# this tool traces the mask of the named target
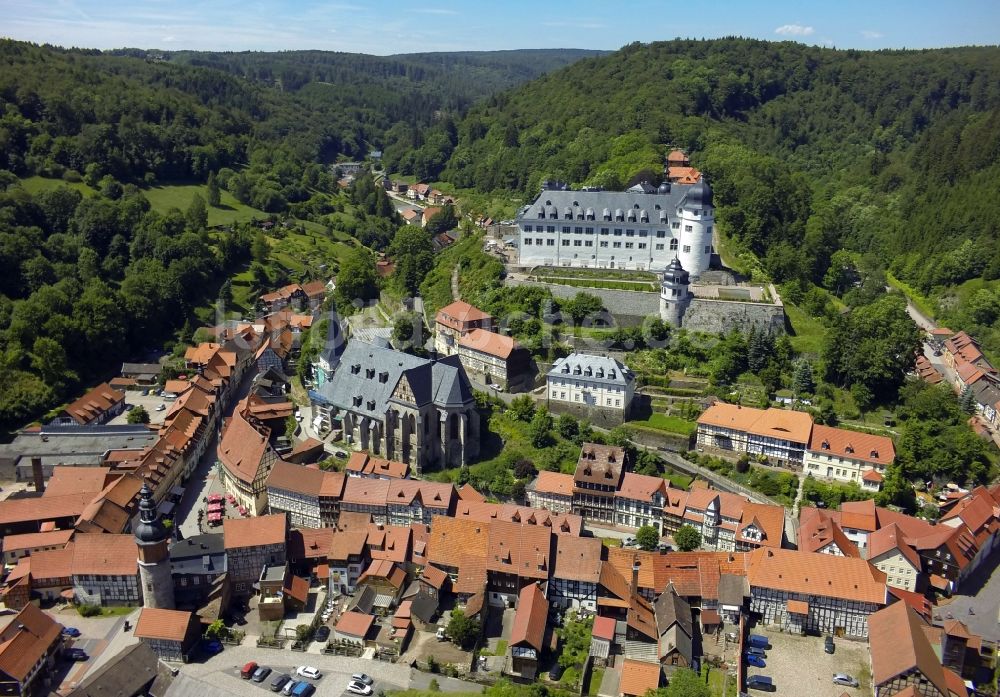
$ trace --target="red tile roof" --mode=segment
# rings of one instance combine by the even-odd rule
[[[598,538],[585,538],[566,535],[560,535],[555,537],[555,555],[552,573],[553,578],[593,583],[598,583],[600,576],[601,558],[603,545]]]
[[[485,497],[470,484],[466,483],[458,489],[458,498],[463,501],[476,502],[485,502]]]
[[[844,556],[857,557],[861,556],[857,547],[844,533],[838,524],[834,522],[829,513],[812,507],[802,507],[800,511],[800,522],[798,538],[799,549],[808,552],[819,552],[831,544],[840,549]]]
[[[548,580],[551,567],[550,556],[552,541],[551,529],[503,521],[495,521],[489,524],[489,543],[486,558],[487,570],[515,574],[521,578]]]
[[[896,603],[869,616],[869,642],[873,683],[876,689],[895,678],[912,670],[918,670],[943,694],[947,695],[948,689],[942,666],[922,628],[922,622],[914,611],[906,603]]]
[[[751,552],[747,575],[751,587],[763,588],[884,605],[886,601],[886,575],[862,559],[792,550],[761,548]]]
[[[918,573],[921,569],[920,557],[907,540],[896,524],[890,524],[868,535],[868,560],[874,560],[883,554],[897,549]]]
[[[769,408],[765,410],[718,402],[702,413],[698,420],[699,425],[712,425],[804,444],[808,442],[813,425],[811,416],[805,412]]]
[[[105,488],[111,469],[107,467],[90,467],[56,466],[52,468],[52,475],[46,483],[45,490],[46,496],[54,496],[92,492],[99,492]]]
[[[443,571],[433,566],[425,566],[421,574],[421,579],[435,589],[441,590],[448,578],[448,575]]]
[[[60,638],[62,626],[53,620],[45,613],[32,604],[27,604],[0,633],[0,671],[19,681],[25,680],[38,662]]]
[[[614,639],[616,621],[611,617],[601,616],[594,619],[592,631],[592,636],[596,638],[611,641]]]
[[[463,301],[456,301],[438,310],[435,319],[436,323],[441,324],[456,331],[465,331],[472,324],[478,325],[484,321],[492,320],[492,316]]]
[[[225,427],[218,449],[218,457],[228,472],[245,482],[252,484],[256,478],[263,459],[269,448],[268,441],[270,434],[270,429],[262,424],[254,426],[243,416],[245,400],[236,409]]]
[[[538,652],[542,651],[549,604],[538,584],[532,583],[524,587],[519,594],[517,608],[510,636],[510,646],[527,646],[533,648]]]
[[[460,347],[506,360],[510,357],[511,353],[518,348],[518,344],[513,338],[478,328],[474,328],[459,339]]]
[[[73,543],[73,575],[95,575],[102,576],[111,575],[132,576],[138,574],[138,548],[133,535],[124,534],[80,533],[75,536]]]
[[[338,633],[346,634],[356,638],[364,639],[370,630],[374,622],[375,617],[354,611],[349,611],[342,614],[337,623],[335,628]]]
[[[658,688],[660,684],[661,668],[659,663],[653,663],[631,659],[626,659],[622,662],[621,679],[618,691],[624,695],[632,697],[642,697],[650,691]]]
[[[134,629],[134,635],[139,638],[163,640],[183,642],[191,630],[191,624],[194,617],[193,612],[143,607]]]
[[[46,532],[9,535],[3,538],[2,544],[4,552],[36,549],[44,547],[65,546],[70,540],[75,531],[71,530],[54,530]]]
[[[302,577],[293,574],[289,574],[285,581],[283,589],[285,594],[303,604],[307,603],[308,599],[309,581]]]
[[[287,532],[287,517],[285,513],[241,519],[226,518],[223,522],[224,545],[226,550],[276,544],[285,544]]]
[[[550,471],[539,471],[533,487],[536,492],[554,494],[568,497],[572,497],[574,480],[573,475]]]
[[[354,472],[380,478],[401,479],[409,475],[409,467],[406,463],[374,457],[364,452],[352,452],[345,469],[349,472]]]
[[[69,405],[64,410],[73,420],[82,425],[86,425],[96,420],[106,412],[125,400],[125,393],[114,389],[106,382],[97,386]]]
[[[818,453],[828,453],[836,456],[869,462],[887,467],[894,459],[895,453],[893,441],[887,437],[836,428],[818,424],[813,427],[808,450]]]

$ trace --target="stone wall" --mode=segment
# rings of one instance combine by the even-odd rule
[[[610,410],[594,406],[547,399],[547,405],[550,412],[554,414],[568,414],[578,419],[583,419],[598,427],[610,429],[622,424],[624,420],[622,410]]]
[[[751,326],[776,334],[783,333],[785,324],[783,306],[774,287],[769,285],[770,296],[777,299],[775,304],[701,298],[693,298],[684,316],[683,326],[689,330],[711,333],[725,333],[735,328],[747,331]],[[547,288],[555,298],[570,299],[578,293],[584,292],[600,298],[604,306],[613,316],[618,326],[631,327],[640,325],[649,316],[659,317],[659,294],[654,292],[587,288],[529,281],[508,281],[509,285],[534,285]]]
[[[782,304],[771,304],[695,298],[691,303],[683,319],[683,326],[688,330],[712,333],[725,333],[734,329],[747,330],[752,326],[772,334],[784,333],[784,312]]]

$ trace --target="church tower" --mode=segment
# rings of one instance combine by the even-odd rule
[[[689,290],[689,273],[684,269],[676,256],[675,256],[665,269],[662,278],[660,294],[660,318],[665,322],[676,328],[681,328],[683,317],[690,303],[692,297]]]
[[[175,609],[175,603],[168,544],[170,537],[158,514],[151,490],[145,482],[140,492],[139,521],[135,528],[134,533],[138,549],[138,561],[144,608]]]
[[[681,228],[679,238],[679,259],[681,264],[696,281],[710,266],[714,223],[713,193],[703,176],[701,181],[690,186],[679,206],[678,212]]]

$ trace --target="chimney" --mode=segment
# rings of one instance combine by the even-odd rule
[[[31,460],[32,471],[34,482],[36,492],[41,493],[45,492],[45,484],[44,473],[41,458],[39,457],[32,457]]]
[[[630,588],[630,593],[635,596],[638,592],[638,579],[640,567],[641,565],[637,558],[633,563],[632,570],[632,574]]]

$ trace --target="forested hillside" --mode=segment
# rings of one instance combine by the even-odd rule
[[[855,304],[872,299],[860,286],[879,287],[886,271],[934,301],[940,320],[975,331],[995,354],[1000,354],[1000,294],[995,280],[1000,279],[1000,197],[1000,57],[1000,48],[980,48],[876,52],[842,51],[794,44],[730,39],[715,41],[675,41],[626,47],[609,56],[584,60],[482,103],[457,125],[454,145],[437,176],[459,187],[517,191],[532,197],[546,177],[616,189],[637,176],[659,177],[666,146],[686,148],[695,165],[707,173],[718,197],[720,226],[738,249],[751,250],[795,302],[804,302],[816,286]],[[812,314],[830,312],[821,294],[812,293]]]
[[[13,427],[78,394],[81,387],[108,376],[124,358],[140,356],[173,340],[190,341],[197,308],[205,309],[216,296],[234,296],[229,280],[238,274],[243,298],[288,281],[290,266],[280,260],[298,243],[265,235],[245,223],[208,231],[209,211],[234,213],[233,200],[253,214],[279,214],[297,217],[298,242],[325,233],[324,249],[386,248],[400,222],[383,190],[366,177],[351,192],[340,192],[326,163],[362,157],[381,144],[397,122],[416,125],[457,118],[477,98],[573,60],[575,53],[448,54],[389,59],[317,53],[160,55],[133,52],[117,55],[0,40],[0,254],[5,272],[0,277],[0,430]],[[301,268],[321,264],[314,258],[292,260]],[[177,200],[177,207],[151,204],[162,199]],[[324,268],[335,272],[339,258]],[[307,231],[301,221],[316,223]]]

